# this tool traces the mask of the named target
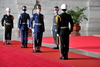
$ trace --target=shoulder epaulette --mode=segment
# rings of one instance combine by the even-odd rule
[[[56,17],[56,23],[58,23],[58,20],[59,18],[61,23],[61,18],[58,14]]]

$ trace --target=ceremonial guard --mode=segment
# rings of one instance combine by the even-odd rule
[[[41,46],[43,33],[45,31],[44,22],[44,16],[40,13],[41,11],[41,5],[37,5],[36,8],[37,13],[34,13],[30,21],[30,28],[35,31],[33,31],[34,35],[34,42],[35,52],[41,52],[40,48]],[[33,24],[33,20],[34,22],[34,27]]]
[[[52,32],[55,45],[53,48],[54,49],[59,49],[59,39],[57,35],[57,28],[56,17],[58,14],[59,8],[60,7],[56,6],[54,8],[54,14],[53,21]]]
[[[18,28],[20,29],[20,33],[22,45],[21,48],[27,48],[27,46],[28,38],[27,40],[28,34],[28,29],[29,25],[28,27],[29,23],[27,21],[31,22],[30,21],[30,17],[28,13],[26,13],[27,8],[28,7],[24,6],[22,8],[23,13],[20,14],[18,18]]]
[[[6,8],[6,13],[7,14],[3,15],[2,21],[1,19],[1,23],[3,27],[2,27],[5,31],[4,35],[5,34],[6,45],[7,44],[11,44],[10,39],[11,41],[12,32],[13,26],[13,22],[14,18],[13,15],[10,14],[11,11],[10,8]]]
[[[66,13],[67,7],[67,5],[66,4],[62,4],[61,7],[61,11],[62,13],[58,16],[56,17],[56,21],[58,26],[57,27],[57,36],[59,36],[60,40],[60,49],[61,53],[60,51],[61,55],[60,59],[64,60],[67,59],[68,59],[69,45],[69,36],[73,29],[73,21],[71,17],[72,16]],[[70,27],[69,25],[70,23]]]

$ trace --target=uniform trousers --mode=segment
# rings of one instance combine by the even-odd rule
[[[35,47],[41,47],[42,40],[43,32],[35,32],[34,35],[34,43]]]
[[[28,34],[28,29],[24,30],[20,30],[21,42],[23,43],[27,43],[28,39],[27,40]]]
[[[6,25],[5,32],[5,40],[11,40],[12,30],[12,29],[11,25]]]
[[[55,30],[52,30],[53,34],[54,43],[56,44],[56,48],[58,46],[58,42],[57,33]]]
[[[69,34],[70,32],[68,28],[66,29],[61,29],[60,32],[59,36],[60,38],[60,49],[61,55],[67,57],[68,56],[69,46]]]

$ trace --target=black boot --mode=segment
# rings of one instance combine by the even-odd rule
[[[59,46],[57,45],[56,44],[54,48],[53,46],[53,49],[59,49]]]
[[[62,60],[64,60],[68,59],[68,55],[66,54],[61,54],[63,55],[59,58]]]
[[[27,48],[27,43],[25,43],[25,48]]]
[[[39,45],[36,49],[36,52],[40,53],[41,51]]]
[[[64,55],[64,58],[67,59],[68,59],[68,53],[67,51]]]
[[[60,58],[62,60],[67,60],[68,59],[68,55],[67,54],[63,54]]]
[[[10,40],[8,40],[8,44],[11,44]]]
[[[6,44],[8,44],[8,41],[6,39]]]
[[[21,48],[25,48],[25,44],[23,42]]]
[[[61,54],[61,55],[60,59],[63,60],[64,60],[64,54]]]

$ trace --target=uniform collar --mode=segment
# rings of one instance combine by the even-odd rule
[[[26,11],[22,11],[25,13],[26,13]]]
[[[53,15],[59,15],[57,14],[59,13],[55,14]]]
[[[64,11],[62,11],[62,13],[67,13]]]
[[[40,13],[36,13],[39,15],[40,15]]]
[[[10,16],[10,14],[5,14],[8,16]]]

